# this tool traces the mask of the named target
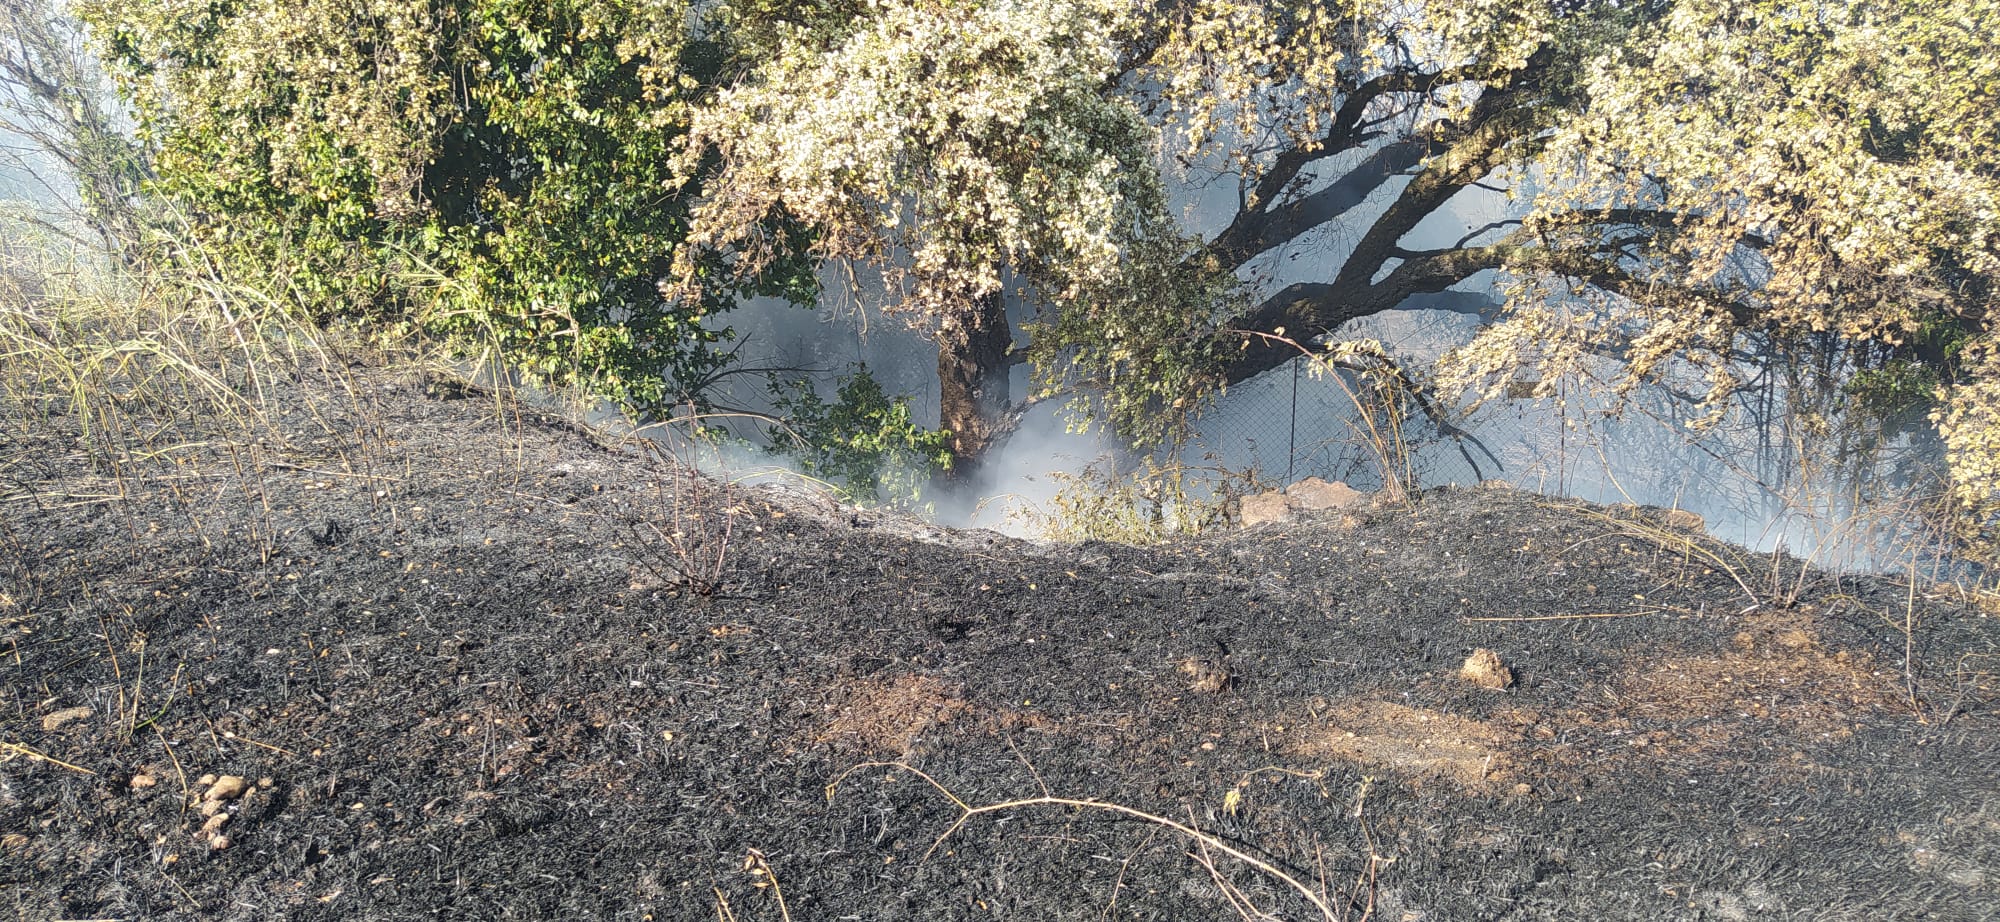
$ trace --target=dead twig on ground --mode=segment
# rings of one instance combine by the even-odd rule
[[[1666,609],[1660,609],[1644,612],[1616,613],[1588,613],[1530,616],[1504,617],[1466,617],[1459,620],[1466,622],[1486,622],[1490,623],[1550,621],[1592,619],[1608,619],[1641,617],[1659,614]]]
[[[768,885],[777,904],[783,922],[791,922],[791,917],[777,877],[771,868],[765,856],[760,850],[753,848],[747,852],[744,863],[744,871],[756,879],[755,885],[760,889]]]
[[[1777,607],[1788,607],[1795,599],[1766,600],[1753,590],[1744,577],[1742,569],[1724,557],[1703,538],[1674,532],[1668,529],[1618,517],[1607,513],[1581,507],[1574,507],[1578,514],[1609,524],[1621,535],[1648,541],[1664,549],[1680,552],[1684,560],[1699,559],[1726,573],[1745,595],[1753,609],[1776,603]]]
[[[1199,848],[1224,854],[1282,884],[1312,905],[1326,922],[1339,922],[1340,916],[1326,897],[1277,866],[1190,825],[1113,802],[1089,798],[1073,798],[1045,795],[981,805],[970,804],[927,773],[901,762],[865,762],[849,768],[827,786],[827,797],[831,800],[847,777],[859,771],[877,768],[901,770],[920,778],[959,809],[960,815],[924,854],[926,860],[964,825],[979,816],[1049,806],[1102,812],[1140,821],[1174,832],[1188,839]]]
[[[95,776],[97,773],[89,769],[49,756],[23,744],[0,741],[0,751],[5,751],[50,764],[82,774]]]

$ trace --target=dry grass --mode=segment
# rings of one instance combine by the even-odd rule
[[[293,412],[311,413],[328,435],[349,435],[330,413],[333,399],[356,403],[349,363],[363,361],[364,343],[343,341],[309,323],[295,307],[267,293],[185,273],[148,275],[114,268],[90,252],[61,248],[47,241],[16,240],[0,255],[0,411],[9,418],[14,438],[40,437],[113,477],[207,453],[221,445],[257,439],[283,444],[275,416]],[[314,390],[296,386],[310,378],[333,386]]]

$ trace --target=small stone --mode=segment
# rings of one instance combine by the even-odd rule
[[[257,788],[268,789],[274,786],[275,782],[273,778],[269,776],[265,776],[258,779],[257,784]]]
[[[1513,789],[1513,793],[1517,796],[1527,796],[1532,793],[1533,789],[1528,783],[1517,783]]]
[[[1477,648],[1464,662],[1459,672],[1462,678],[1480,687],[1490,689],[1504,689],[1514,684],[1514,676],[1498,654],[1486,648]]]
[[[51,732],[70,722],[89,718],[95,714],[92,708],[80,706],[59,710],[43,716],[42,725],[44,732]]]
[[[215,775],[211,774],[204,774],[197,779],[195,785],[205,787],[214,784],[217,780]]]
[[[208,840],[208,846],[211,850],[216,851],[224,850],[230,847],[231,841],[229,837],[225,835],[215,835]]]
[[[224,775],[214,781],[212,785],[205,794],[206,799],[213,801],[223,801],[232,800],[242,795],[246,789],[247,785],[245,779],[239,776],[231,775]]]
[[[133,775],[127,784],[130,789],[136,790],[154,787],[157,783],[157,779],[145,770]]]
[[[219,813],[206,820],[201,828],[200,835],[204,837],[211,837],[219,833],[222,828],[230,821],[231,817],[228,813]]]
[[[226,805],[224,802],[215,800],[202,800],[196,809],[205,817],[211,817],[225,809]]]

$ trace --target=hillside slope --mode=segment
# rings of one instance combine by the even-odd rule
[[[92,469],[63,443],[23,430],[0,435],[0,907],[19,919],[1228,919],[1267,910],[1287,919],[1979,919],[2000,916],[2000,626],[1979,610],[1888,582],[1834,578],[1675,531],[1646,510],[1601,510],[1503,490],[1440,491],[1415,504],[1155,548],[1043,545],[937,529],[772,488],[727,489],[688,479],[558,422],[386,373],[360,371],[352,404],[302,402],[262,440],[196,441],[146,469]],[[674,585],[675,544],[722,564],[709,597]],[[1499,654],[1516,681],[1490,690],[1458,675],[1480,648]],[[1031,801],[959,819],[964,807]]]

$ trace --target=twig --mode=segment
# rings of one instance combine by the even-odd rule
[[[926,860],[964,825],[976,816],[1039,806],[1057,806],[1106,812],[1166,828],[1187,837],[1202,847],[1223,853],[1281,882],[1308,901],[1329,922],[1335,922],[1338,918],[1329,903],[1315,891],[1281,869],[1218,838],[1176,821],[1112,802],[1090,799],[1069,798],[1046,795],[976,806],[969,804],[928,774],[905,763],[897,762],[865,762],[849,768],[827,786],[827,797],[831,800],[844,780],[855,772],[876,768],[890,768],[908,772],[922,779],[960,810],[961,814],[924,854]]]
[[[792,922],[778,879],[760,850],[753,848],[748,851],[745,860],[745,870],[769,882],[780,912],[783,922]]]
[[[1659,614],[1661,610],[1626,613],[1591,613],[1511,617],[1469,617],[1460,619],[1465,622],[1526,622],[1589,619],[1622,618],[1638,617]]]
[[[1131,863],[1151,845],[1153,838],[1159,833],[1157,829],[1148,832],[1146,839],[1120,862],[1119,871],[1113,883],[1111,898],[1101,918],[1109,919],[1115,912],[1124,884],[1125,877]]]
[[[1922,703],[1919,696],[1914,655],[1914,605],[1917,589],[1917,576],[1913,549],[1908,593],[1902,630],[1905,640],[1905,657],[1904,668],[1907,699],[1914,715],[1920,723],[1926,722]]]
[[[97,775],[94,771],[55,758],[42,753],[22,744],[0,741],[0,747],[35,760],[44,762],[86,775]]]
[[[297,753],[284,748],[262,742],[225,730],[222,734],[223,738],[233,741],[246,743],[288,756],[296,757]]]

